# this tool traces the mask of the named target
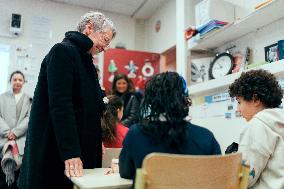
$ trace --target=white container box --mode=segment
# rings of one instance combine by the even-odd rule
[[[202,0],[201,2],[195,5],[195,15],[196,27],[198,27],[204,24],[205,24],[211,20],[215,19],[216,20],[228,22],[230,23],[234,21],[235,13],[235,6],[231,3],[227,2],[223,0]]]

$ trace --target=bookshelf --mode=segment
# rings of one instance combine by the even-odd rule
[[[221,92],[227,89],[230,84],[234,82],[234,80],[238,78],[241,74],[241,72],[237,72],[229,75],[224,76],[226,77],[211,80],[201,83],[194,84],[189,86],[189,92],[191,96],[199,96],[204,95]],[[277,78],[283,77],[284,75],[284,60],[282,60],[275,62],[266,64],[253,68],[246,70],[245,71],[251,70],[252,69],[262,69],[267,70],[274,74]]]
[[[207,35],[203,38],[193,42],[193,40],[188,40],[188,50],[208,50],[216,48],[221,46],[227,43],[235,40],[247,34],[276,21],[284,17],[284,13],[283,9],[284,5],[284,0],[275,0],[270,3],[256,10],[247,16],[239,20],[237,20],[233,23],[229,24],[218,30],[213,31]]]

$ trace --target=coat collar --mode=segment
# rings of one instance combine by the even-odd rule
[[[92,48],[93,44],[92,40],[84,34],[76,31],[70,31],[65,33],[65,37],[63,41],[70,41],[74,43],[81,53],[86,53]]]

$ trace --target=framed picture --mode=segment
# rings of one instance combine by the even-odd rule
[[[278,60],[279,60],[278,55],[278,44],[277,43],[264,47],[265,55],[265,61],[269,63],[274,62]]]
[[[212,62],[213,58],[211,57],[207,57],[209,58],[204,58],[192,59],[191,66],[191,84],[194,84],[202,82],[209,80],[209,70],[210,62]]]

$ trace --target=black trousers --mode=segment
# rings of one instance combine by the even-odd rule
[[[3,171],[0,165],[0,189],[18,189],[17,184],[17,182],[19,174],[19,170],[15,172],[15,181],[12,185],[8,186],[6,182],[6,176]],[[1,158],[0,161],[1,163]]]

